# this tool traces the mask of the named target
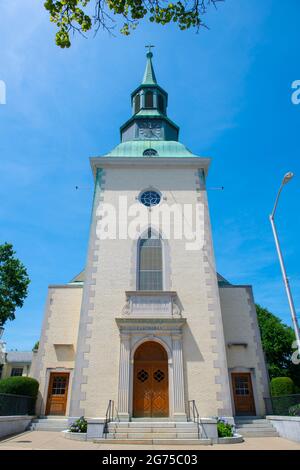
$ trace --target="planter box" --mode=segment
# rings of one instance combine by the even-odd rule
[[[65,438],[73,440],[82,441],[86,441],[87,439],[87,433],[79,433],[73,432],[66,430],[68,431],[62,431],[62,434],[63,432]]]
[[[218,444],[229,444],[240,443],[244,442],[244,440],[242,436],[238,434],[234,434],[234,436],[232,437],[219,437],[217,441]]]

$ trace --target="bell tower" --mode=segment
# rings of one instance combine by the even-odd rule
[[[70,409],[70,416],[84,416],[94,419],[104,417],[109,403],[115,402],[120,421],[128,421],[136,417],[158,418],[163,417],[175,421],[187,421],[187,403],[196,400],[201,417],[232,416],[224,336],[205,185],[210,159],[194,154],[178,141],[179,127],[167,117],[168,94],[157,82],[152,62],[153,54],[149,49],[142,83],[131,94],[132,116],[121,128],[121,142],[107,154],[91,158],[91,164],[95,180],[95,188],[89,244],[84,283]],[[189,249],[192,238],[185,235],[195,220],[192,237],[203,236],[197,248]],[[107,230],[106,211],[113,208],[116,232]],[[135,211],[145,214],[146,218],[134,225]],[[193,216],[190,225],[186,225],[185,206]],[[175,232],[180,225],[182,236]]]
[[[178,141],[179,131],[179,127],[167,117],[168,94],[163,88],[158,85],[152,61],[153,55],[151,51],[152,46],[147,46],[149,50],[146,55],[147,59],[146,66],[142,82],[131,94],[132,117],[121,126],[121,142],[136,140],[155,140]]]

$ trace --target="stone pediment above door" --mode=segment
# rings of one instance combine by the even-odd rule
[[[182,318],[182,306],[175,291],[126,291],[126,301],[122,311],[122,317],[141,318]]]

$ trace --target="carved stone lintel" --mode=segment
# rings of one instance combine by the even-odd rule
[[[126,294],[126,302],[122,310],[122,316],[139,317],[166,318],[173,318],[171,317],[180,318],[181,316],[181,307],[176,292],[168,291],[128,291]]]

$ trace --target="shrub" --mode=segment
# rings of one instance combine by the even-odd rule
[[[218,433],[218,437],[233,437],[233,432],[234,426],[230,424],[223,419],[222,418],[218,418],[217,427]]]
[[[36,399],[38,391],[39,385],[38,381],[36,379],[28,377],[11,377],[0,380],[0,393],[12,394],[29,396]]]
[[[289,408],[289,416],[300,416],[300,404],[296,404],[298,405],[295,405]]]
[[[273,397],[278,396],[289,395],[294,393],[294,383],[292,379],[288,377],[276,377],[271,380],[271,393]]]
[[[69,428],[70,432],[82,433],[86,433],[87,431],[87,423],[86,419],[82,416],[73,423]]]

